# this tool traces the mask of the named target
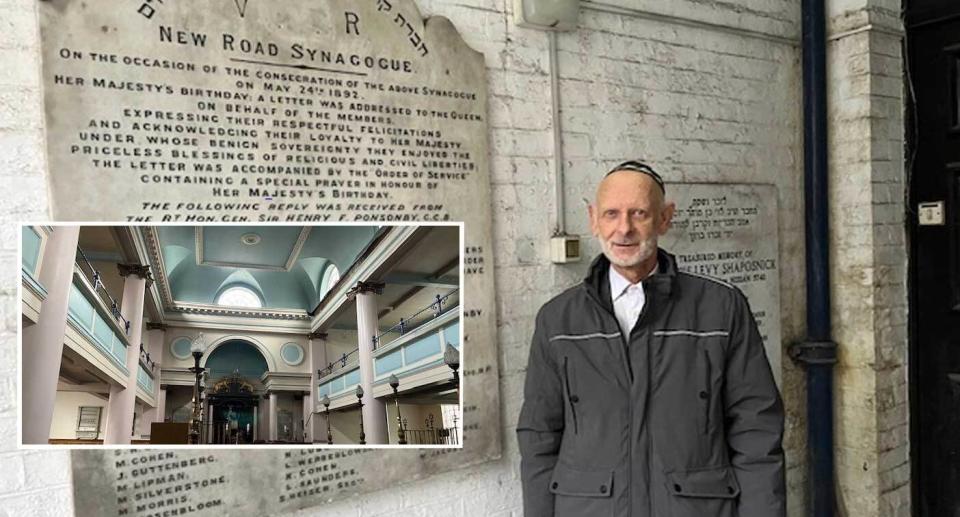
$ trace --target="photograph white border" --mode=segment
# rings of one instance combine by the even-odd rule
[[[314,227],[329,226],[341,227],[345,226],[376,227],[392,226],[403,227],[444,226],[457,226],[459,230],[459,295],[460,299],[459,316],[460,321],[459,332],[461,364],[458,371],[459,381],[458,394],[461,417],[456,428],[461,442],[457,445],[425,445],[373,444],[360,445],[315,443],[311,444],[280,444],[220,445],[208,444],[192,445],[130,444],[71,445],[65,444],[24,444],[22,436],[23,416],[22,390],[23,376],[22,272],[17,281],[17,398],[17,449],[22,450],[192,450],[244,450],[263,449],[268,450],[299,449],[391,449],[408,450],[441,449],[463,449],[464,376],[462,372],[467,368],[464,362],[464,308],[469,300],[464,288],[465,223],[461,221],[428,221],[394,222],[387,224],[373,224],[369,222],[324,222],[305,224],[297,224],[285,222],[207,222],[192,224],[181,222],[125,222],[121,221],[107,222],[62,221],[50,222],[20,221],[17,226],[17,268],[22,264],[22,227],[27,226],[46,226],[50,228],[62,226],[218,226],[310,226]]]

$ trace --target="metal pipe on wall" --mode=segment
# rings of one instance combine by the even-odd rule
[[[565,221],[564,182],[564,171],[562,141],[562,127],[560,115],[559,82],[557,36],[556,31],[548,31],[549,45],[549,61],[551,85],[551,100],[554,153],[555,218],[556,224],[554,231],[554,236],[566,235]]]
[[[790,346],[790,356],[807,369],[807,403],[809,514],[814,517],[833,517],[835,508],[833,431],[833,366],[836,362],[836,345],[832,340],[830,309],[827,142],[826,31],[824,0],[802,0],[802,36],[804,168],[807,317],[807,336],[805,341]]]

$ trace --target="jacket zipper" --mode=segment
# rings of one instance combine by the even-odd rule
[[[631,397],[634,379],[632,367],[630,360],[629,351],[627,344],[630,336],[625,335],[614,312],[606,308],[603,304],[597,303],[602,310],[612,317],[620,335],[621,339],[621,351],[623,355],[623,360],[629,383],[627,390],[627,400],[629,401]],[[628,511],[627,515],[633,515],[632,476],[632,468],[633,460],[632,456],[633,440],[633,405],[628,403],[629,411],[628,417],[629,433],[627,443],[628,447],[627,480],[626,484],[628,496]],[[639,322],[642,320],[648,305],[645,303],[637,322],[633,328],[639,327]]]
[[[628,448],[627,478],[628,504],[628,511],[627,515],[633,515],[633,488],[632,471],[633,459],[632,454],[634,425],[633,404],[629,402],[631,398],[634,381],[633,371],[630,359],[628,343],[630,336],[624,334],[617,319],[617,328],[620,329],[622,349],[624,356],[624,361],[627,366],[629,381],[628,393],[627,397],[629,410],[628,417],[628,423],[629,433],[627,442]],[[634,330],[638,325],[647,307],[645,303],[640,316],[634,326]],[[616,320],[615,313],[613,318]]]
[[[629,393],[632,394],[634,379],[627,343],[631,341],[632,334],[637,329],[641,327],[650,306],[651,297],[646,291],[647,281],[641,283],[645,292],[645,302],[640,314],[629,335],[625,337],[621,328],[621,333],[625,357],[629,370],[630,386]],[[628,457],[629,461],[627,470],[628,480],[628,515],[633,515],[633,497],[632,490],[633,484],[631,467],[633,463],[632,455],[634,432],[633,404],[630,408],[628,450]],[[653,437],[648,437],[647,444],[647,456],[646,467],[647,473],[648,515],[653,516],[653,507],[650,495],[650,443]],[[651,376],[649,349],[649,344],[647,350],[647,378],[649,383]],[[648,411],[649,395],[652,384],[647,388],[647,399],[644,406],[645,412]],[[648,425],[648,433],[652,433],[652,428]],[[646,414],[643,421],[646,422]]]
[[[704,423],[703,434],[709,434],[711,426],[711,414],[710,407],[711,395],[710,391],[711,383],[711,374],[712,366],[709,353],[706,349],[702,350],[705,360],[705,376],[702,394],[706,394],[703,396],[704,412]]]
[[[653,430],[652,426],[647,425],[648,435],[646,446],[647,461],[645,463],[647,488],[646,486],[648,509],[648,515],[654,516],[652,495],[651,492],[651,473],[650,464],[652,460],[651,451],[652,434]],[[646,359],[648,388],[646,391],[646,399],[644,405],[644,424],[648,420],[646,417],[649,412],[649,405],[650,393],[653,387],[649,338],[646,349],[647,357]],[[651,304],[652,298],[646,288],[650,284],[643,282],[645,297],[645,302],[640,315],[633,329],[640,327],[648,313],[648,309]],[[630,456],[632,461],[632,426],[633,420],[631,417],[631,425]],[[632,516],[632,496],[629,508]],[[632,485],[632,472],[631,474],[631,487]]]
[[[578,434],[578,423],[575,405],[570,387],[568,364],[568,356],[564,356],[563,370],[565,387],[568,401],[570,408],[572,417],[574,430],[574,435]]]
[[[630,400],[634,381],[634,377],[627,344],[630,337],[623,333],[615,314],[612,310],[595,300],[598,306],[613,318],[621,337],[621,347],[628,376],[629,383],[627,400]],[[633,515],[632,451],[633,447],[633,406],[630,404],[628,450],[627,481],[626,485],[628,494],[628,515]],[[644,287],[645,297],[644,306],[632,331],[641,326],[651,304],[651,297],[646,289],[646,280],[641,283]],[[648,431],[651,435],[647,441],[647,463],[646,467],[647,475],[647,491],[650,495],[650,471],[652,432],[652,428],[648,425]],[[652,497],[648,497],[648,515],[653,516],[653,508]],[[650,367],[649,347],[648,345],[647,374],[649,380],[651,372]],[[650,390],[648,387],[645,411],[649,409],[649,394]]]

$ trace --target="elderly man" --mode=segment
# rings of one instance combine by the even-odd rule
[[[676,205],[666,202],[664,185],[659,175],[642,162],[628,161],[617,166],[601,181],[589,213],[592,230],[604,252],[594,261],[586,279],[545,304],[537,316],[525,386],[525,398],[517,428],[520,451],[525,516],[778,517],[785,515],[784,458],[781,445],[783,429],[782,405],[754,318],[741,291],[723,281],[678,271],[674,257],[657,247],[658,238],[668,231]]]

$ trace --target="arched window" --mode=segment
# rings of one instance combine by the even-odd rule
[[[326,296],[333,286],[336,285],[340,278],[340,273],[336,265],[331,263],[326,268],[321,285],[322,292],[320,297],[321,299]]]
[[[234,286],[226,289],[218,296],[216,303],[223,306],[239,307],[262,308],[262,302],[259,296],[250,288],[241,286]]]

